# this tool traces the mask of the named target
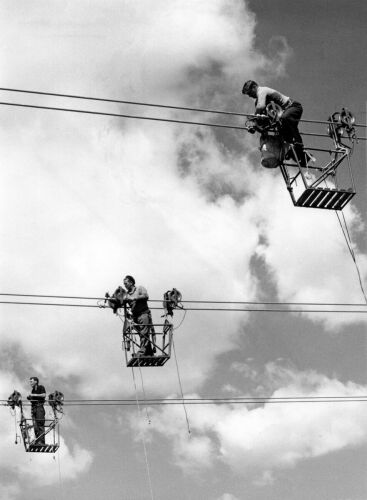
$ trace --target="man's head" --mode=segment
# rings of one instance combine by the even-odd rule
[[[30,377],[30,383],[32,387],[32,388],[37,385],[39,384],[39,380],[38,377]]]
[[[258,85],[255,81],[251,80],[247,80],[249,81],[246,81],[243,87],[242,92],[244,95],[248,95],[249,97],[256,98]]]
[[[123,281],[124,285],[128,291],[129,290],[135,285],[135,280],[132,276],[128,275],[126,275]]]

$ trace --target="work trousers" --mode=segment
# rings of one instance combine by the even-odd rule
[[[281,132],[283,137],[286,141],[290,143],[294,142],[302,145],[303,141],[298,129],[298,124],[301,118],[303,111],[302,105],[298,102],[294,101],[291,105],[284,110],[281,119]]]
[[[151,343],[150,338],[151,333],[153,337],[153,342],[155,342],[154,326],[153,326],[151,312],[147,311],[134,318],[134,322],[139,333],[140,339],[140,350],[144,352],[148,356],[153,354],[154,348]]]
[[[45,444],[45,434],[44,436],[45,428],[45,410],[43,405],[36,405],[38,406],[33,406],[31,411],[36,441],[34,442],[37,444]]]

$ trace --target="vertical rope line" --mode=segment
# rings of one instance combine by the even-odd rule
[[[147,472],[148,482],[150,491],[151,499],[154,500],[154,498],[151,480],[150,469],[149,465],[147,452],[145,439],[144,432],[142,438],[146,466]],[[135,391],[136,400],[137,404],[139,418],[141,419],[141,410],[139,401],[138,394],[137,386],[135,376],[134,369],[132,366],[132,374]]]
[[[60,453],[61,452],[57,453],[58,470],[59,476],[59,481],[61,496],[62,500],[64,497],[63,492],[62,481],[61,472],[60,457]]]
[[[348,246],[351,255],[355,265],[358,277],[360,287],[364,297],[366,304],[367,302],[367,296],[364,287],[361,275],[354,250],[353,251],[352,243],[348,229],[348,226],[343,212],[342,211],[343,221],[344,219],[345,231],[344,229],[341,222],[339,215],[338,213],[337,215],[338,219]]]
[[[144,401],[146,400],[146,396],[145,389],[144,385],[142,372],[140,364],[138,365],[141,381],[142,390]],[[148,423],[149,424],[151,424],[151,422],[148,408],[145,404],[146,415]]]
[[[185,415],[188,432],[189,436],[191,436],[191,431],[187,412],[184,400],[183,388],[182,386],[180,374],[178,364],[175,347],[174,341],[172,338],[172,343],[177,373],[179,385],[180,388],[182,401]]]
[[[344,228],[337,210],[334,211],[337,217],[345,240],[349,251],[355,265],[358,277],[360,287],[366,303],[367,303],[367,296],[364,287],[361,275],[354,250],[353,249],[353,245],[346,220],[343,210],[341,210],[345,228]],[[326,187],[328,187],[327,183],[325,178],[325,183]]]
[[[15,444],[17,444],[18,435],[17,432],[17,424],[16,417],[17,419],[16,413],[16,409],[14,412],[14,418],[15,434]]]

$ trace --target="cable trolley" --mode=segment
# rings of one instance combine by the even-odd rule
[[[122,334],[122,349],[124,353],[127,367],[155,367],[162,366],[170,359],[172,347],[174,326],[173,321],[173,311],[176,309],[184,309],[181,303],[182,299],[182,294],[175,288],[166,292],[163,297],[163,304],[164,314],[162,315],[163,321],[158,323],[153,323],[150,312],[149,315],[151,322],[143,328],[141,324],[135,322],[128,305],[124,299],[126,291],[119,286],[112,296],[106,293],[105,303],[107,307],[112,308],[115,314],[118,315],[123,323]],[[149,345],[149,350],[147,354],[140,353],[143,340],[145,345]]]
[[[356,191],[350,159],[357,139],[354,124],[356,119],[346,108],[342,108],[341,112],[335,112],[328,119],[327,133],[332,142],[331,149],[309,148],[304,149],[305,158],[303,162],[297,155],[294,144],[285,141],[280,132],[282,109],[276,104],[272,102],[267,106],[265,115],[258,115],[247,120],[246,129],[251,133],[260,132],[260,142],[261,165],[266,168],[275,168],[279,167],[294,206],[336,210],[342,210],[355,195]],[[308,151],[317,150],[325,156],[319,166],[315,157]],[[347,163],[348,168],[340,172],[341,163]]]
[[[18,420],[21,436],[24,446],[26,452],[49,453],[55,453],[58,449],[60,444],[59,421],[63,412],[63,404],[64,396],[60,391],[56,391],[48,396],[48,403],[51,408],[52,417],[38,422],[33,418],[27,418],[25,415],[21,394],[15,390],[8,398],[7,405],[14,411],[16,417],[18,414]],[[36,437],[35,428],[37,424],[42,425],[43,430],[41,434]],[[17,433],[15,442],[17,445],[18,439],[18,435]]]

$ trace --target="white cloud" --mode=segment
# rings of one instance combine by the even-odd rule
[[[235,496],[230,493],[224,493],[224,494],[217,498],[217,500],[239,500],[237,496]]]
[[[271,196],[271,204],[263,203],[258,216],[259,227],[264,239],[258,246],[256,252],[268,266],[279,296],[279,301],[292,302],[364,303],[355,266],[344,239],[336,214],[332,211],[293,207],[282,180],[279,176],[273,177],[270,172],[266,180],[263,175],[258,183],[257,195],[260,203]],[[363,314],[338,314],[308,313],[306,316],[314,321],[321,321],[327,328],[334,329],[347,324],[365,321]],[[344,210],[352,240],[364,231],[360,216],[352,206],[348,205]],[[366,256],[355,249],[362,276],[362,281],[366,281],[367,263]]]
[[[257,296],[259,281],[252,273],[251,258],[257,253],[272,270],[280,300],[336,299],[359,296],[350,264],[342,265],[335,277],[335,262],[347,262],[347,255],[330,215],[294,209],[279,175],[254,168],[245,153],[240,155],[225,147],[212,130],[161,124],[4,107],[0,120],[3,172],[0,197],[2,213],[12,213],[2,224],[3,258],[0,264],[3,291],[98,296],[120,284],[124,273],[132,274],[148,288],[151,298],[160,298],[164,291],[174,286],[181,290],[185,299],[250,300]],[[12,8],[5,9],[1,35],[13,43],[3,47],[3,85],[51,91],[207,107],[249,109],[253,105],[239,94],[244,80],[262,74],[282,75],[290,51],[283,39],[269,59],[254,49],[255,19],[241,0],[171,1],[108,2],[90,1],[86,14],[84,2],[52,3],[41,0],[36,6],[23,1],[16,17]],[[3,306],[1,346],[16,345],[27,365],[42,376],[48,389],[55,377],[66,385],[58,389],[88,396],[132,394],[133,387],[120,346],[121,325],[109,310]],[[185,433],[185,424],[171,422],[172,413],[161,414],[175,447],[176,461],[186,468],[195,463],[209,468],[216,456],[232,465],[230,457],[249,457],[255,466],[262,450],[247,435],[242,436],[241,418],[257,433],[260,422],[281,425],[285,417],[279,409],[268,406],[263,410],[221,408],[189,409],[197,433],[189,440],[180,436]],[[175,337],[185,392],[199,390],[218,355],[232,348],[246,317],[231,313],[189,312]],[[283,449],[269,435],[269,468],[291,463],[310,454],[320,454],[323,442],[315,437],[310,451],[302,439]],[[148,369],[144,372],[147,394],[164,394],[178,390],[173,361],[162,370]],[[75,447],[72,452],[63,442],[61,457],[66,476],[71,477],[89,469],[92,458],[90,451]],[[162,115],[157,110],[71,102],[72,107]],[[360,426],[354,413],[345,443],[354,443]],[[31,474],[18,447],[18,471]],[[2,467],[11,438],[5,434],[0,459]],[[238,424],[239,444],[232,441],[228,428]],[[41,103],[41,99],[14,96],[8,100]],[[61,99],[43,99],[42,104],[67,105]],[[320,251],[313,246],[322,233],[324,237]],[[341,443],[326,443],[327,450],[345,446]],[[253,446],[252,453],[245,453],[246,446]],[[55,473],[49,470],[50,478],[56,482]],[[222,445],[218,451],[213,435]],[[186,161],[187,171],[183,170],[182,155]],[[11,381],[7,373],[6,394]],[[317,283],[309,268],[316,270]],[[267,244],[258,244],[261,235]],[[168,118],[177,115],[167,111]],[[309,415],[312,430],[315,423]]]
[[[273,404],[269,401],[262,406],[251,409],[245,406],[233,405],[193,406],[189,408],[189,415],[193,436],[207,448],[212,447],[211,456],[211,465],[222,461],[238,474],[247,475],[251,473],[257,485],[263,485],[271,483],[277,470],[292,468],[300,461],[329,454],[350,447],[359,447],[367,442],[367,428],[361,404],[357,402],[329,403],[303,403]],[[365,393],[366,388],[350,382],[344,384],[312,371],[302,372],[281,368],[271,365],[268,373],[278,382],[278,386],[270,395],[275,398],[287,398],[296,396],[323,397],[357,396]],[[151,429],[173,439],[173,451],[179,464],[187,470],[190,462],[191,452],[189,441],[183,441],[178,428],[183,429],[183,418],[178,416],[179,409],[166,408],[159,413],[152,415]],[[203,463],[207,468],[208,464],[204,459]]]
[[[15,484],[1,485],[0,483],[0,496],[2,500],[14,500],[17,498],[21,491],[21,489],[19,485]]]
[[[186,298],[206,298],[253,297],[257,281],[250,275],[249,263],[257,244],[257,233],[249,206],[238,207],[229,195],[209,204],[203,189],[221,192],[221,184],[226,182],[232,192],[246,190],[246,181],[252,170],[241,173],[237,160],[216,142],[212,133],[204,129],[199,140],[196,129],[138,122],[109,121],[104,118],[20,110],[6,110],[1,131],[8,146],[2,157],[7,165],[1,198],[3,207],[12,206],[12,216],[2,227],[5,243],[1,272],[3,286],[11,290],[33,293],[100,295],[120,284],[123,273],[129,272],[148,288],[152,298],[159,298],[166,289],[177,286]],[[239,85],[243,78],[241,64],[250,72],[261,66],[262,58],[253,58],[252,43],[255,21],[242,2],[173,2],[167,10],[167,2],[130,4],[121,9],[119,3],[109,1],[101,17],[100,3],[91,3],[87,22],[75,24],[81,6],[77,4],[59,12],[56,6],[32,11],[32,15],[24,26],[24,35],[16,40],[14,58],[7,70],[9,81],[25,80],[28,87],[38,87],[33,74],[18,58],[22,44],[38,30],[29,57],[34,67],[45,68],[50,61],[56,61],[44,74],[44,90],[128,97],[130,92],[137,98],[149,89],[149,100],[168,99],[172,89],[177,104],[198,97],[207,74],[219,86],[215,94],[226,99],[237,77]],[[131,392],[131,380],[125,376],[119,338],[121,325],[108,311],[22,307],[21,316],[8,306],[3,323],[3,342],[19,342],[30,360],[47,379],[51,371],[55,376],[76,377],[75,388],[87,394],[104,389],[106,382],[99,376],[109,367],[109,389],[113,395],[122,388]],[[241,317],[229,314],[221,315],[189,313],[176,338],[178,349],[186,355],[181,364],[188,391],[200,383],[216,354],[230,348]],[[179,178],[176,166],[180,150],[195,147],[207,153],[205,160],[193,165],[198,174]],[[155,371],[157,379],[148,389],[174,390],[172,378]],[[177,24],[185,27],[185,44],[177,36]],[[54,37],[58,43],[45,48],[45,40]],[[210,67],[213,62],[223,68],[212,75]],[[213,343],[211,339],[214,327],[221,333]],[[237,241],[246,226],[246,241]],[[10,22],[6,29],[10,34],[16,27]],[[203,72],[193,78],[193,67]],[[17,263],[9,273],[9,261]],[[173,54],[167,65],[167,50]],[[115,14],[113,22],[109,24],[111,11]],[[204,17],[206,30],[201,29]]]

